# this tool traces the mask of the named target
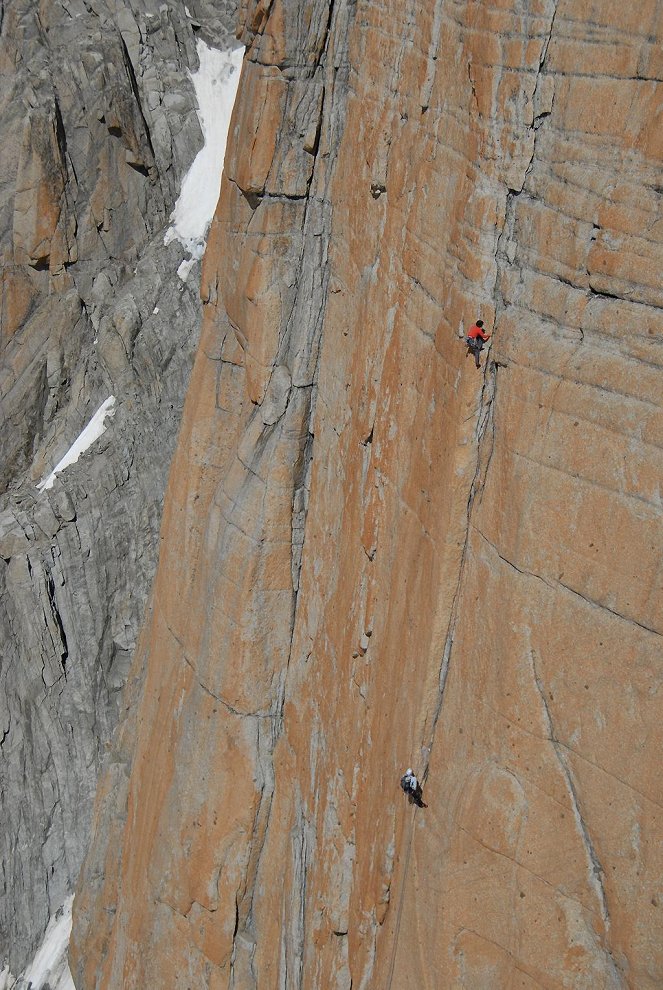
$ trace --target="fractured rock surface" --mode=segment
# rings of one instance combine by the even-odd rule
[[[204,327],[167,492],[160,563],[122,723],[98,794],[93,837],[74,904],[73,968],[79,988],[197,987],[268,988],[655,988],[662,984],[661,857],[661,455],[663,338],[659,278],[661,251],[661,13],[659,5],[532,0],[527,3],[249,2],[240,11],[240,36],[247,48],[221,197],[203,268]],[[458,336],[479,315],[495,333],[478,374]],[[397,783],[409,763],[424,781],[426,810],[407,805]]]
[[[176,242],[165,248],[162,239],[185,173],[203,143],[189,71],[197,69],[196,38],[218,47],[233,46],[234,3],[175,3],[67,0],[36,5],[28,0],[6,0],[0,6],[0,220],[2,263],[0,294],[0,861],[0,958],[20,973],[52,916],[72,890],[88,837],[93,795],[103,751],[119,716],[120,698],[155,568],[163,494],[198,334],[200,303],[194,277],[185,285],[175,274],[184,252]],[[35,487],[62,457],[104,401],[115,396],[114,415],[102,437],[45,492]]]

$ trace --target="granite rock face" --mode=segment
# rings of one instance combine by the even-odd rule
[[[663,340],[660,297],[663,19],[659,4],[533,0],[501,4],[245,0],[238,33],[247,48],[221,197],[202,271],[203,327],[167,493],[159,567],[120,727],[98,793],[93,837],[75,899],[72,961],[78,988],[381,988],[656,988],[663,982],[661,823],[661,469]],[[494,334],[480,373],[466,357],[461,331],[480,315]],[[408,806],[397,781],[408,764],[424,779],[425,810]]]
[[[0,834],[0,958],[18,973],[75,882],[88,838],[93,796],[103,751],[119,716],[121,695],[155,569],[163,494],[198,335],[201,305],[196,281],[183,282],[175,275],[184,252],[176,242],[164,248],[164,233],[185,173],[203,143],[189,71],[197,69],[196,38],[221,48],[236,44],[228,29],[235,17],[234,3],[175,3],[65,0],[38,4],[25,0],[5,0],[0,6],[0,220],[2,267],[0,291]],[[46,491],[35,487],[62,457],[101,404],[113,394],[116,408],[105,434]]]

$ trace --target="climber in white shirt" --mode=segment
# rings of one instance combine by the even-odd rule
[[[427,807],[424,803],[422,797],[422,789],[420,784],[411,767],[409,767],[401,778],[400,785],[403,790],[408,796],[410,803],[414,803],[419,807],[423,808]]]

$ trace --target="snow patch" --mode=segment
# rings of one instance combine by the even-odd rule
[[[164,245],[177,239],[195,261],[201,259],[205,249],[207,233],[218,201],[228,131],[239,80],[244,51],[243,47],[230,51],[221,51],[210,48],[200,38],[197,42],[197,52],[200,64],[197,73],[190,73],[198,103],[197,112],[205,144],[196,157],[184,179],[179,197],[170,218],[171,224],[164,237]]]
[[[50,920],[41,945],[29,966],[16,981],[6,966],[0,974],[0,990],[43,990],[47,986],[52,990],[76,990],[68,965],[67,952],[71,932],[73,895],[72,894]]]
[[[194,257],[186,259],[181,262],[177,270],[177,274],[181,281],[186,282],[192,268],[195,264],[197,259]]]
[[[57,475],[63,471],[69,466],[77,462],[79,458],[107,429],[106,419],[115,415],[115,397],[111,395],[98,409],[90,421],[61,460],[56,465],[48,476],[38,483],[37,487],[41,492],[52,488]]]

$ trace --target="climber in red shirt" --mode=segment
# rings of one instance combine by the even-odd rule
[[[476,368],[480,369],[480,354],[483,347],[483,343],[489,339],[491,335],[484,332],[483,328],[484,324],[483,320],[479,319],[470,329],[467,334],[465,340],[468,348],[467,353],[474,353]]]

